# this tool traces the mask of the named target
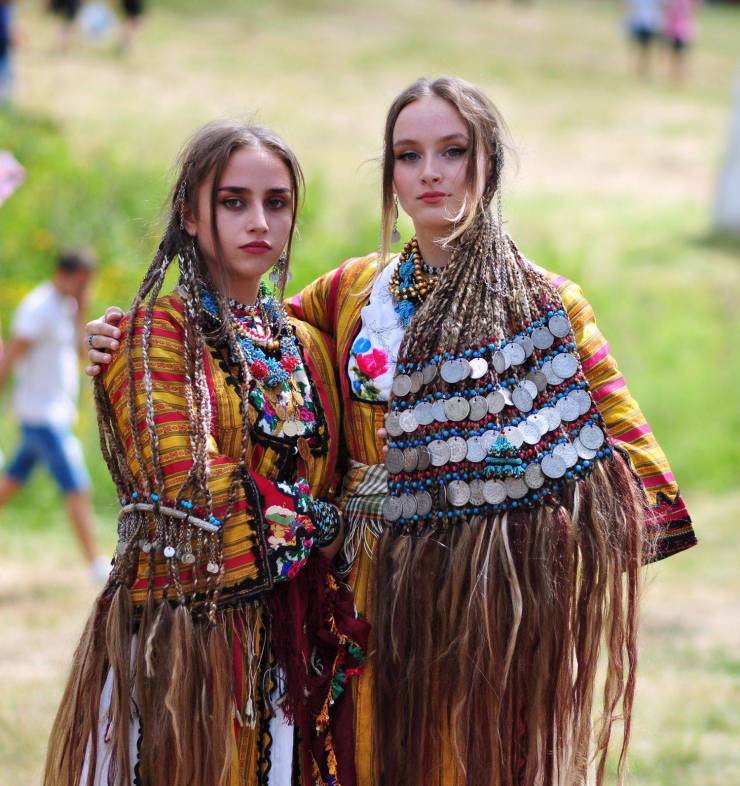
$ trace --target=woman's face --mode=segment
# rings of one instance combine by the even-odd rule
[[[274,264],[287,245],[293,218],[293,190],[288,167],[277,155],[260,147],[242,147],[232,154],[221,176],[216,195],[216,216],[219,246],[224,266],[223,272],[218,267],[218,257],[211,222],[211,197],[213,173],[202,183],[198,191],[196,214],[185,211],[185,225],[188,233],[197,238],[199,247],[214,281],[219,282],[224,275],[230,290],[237,290],[243,282],[257,280]]]
[[[459,212],[466,195],[466,172],[468,161],[470,142],[466,123],[451,103],[435,95],[430,95],[419,99],[406,106],[398,115],[393,132],[393,152],[394,158],[393,183],[400,205],[413,221],[417,234],[428,234],[434,237],[446,235],[450,230],[450,223]],[[481,175],[485,166],[482,156],[479,163]]]

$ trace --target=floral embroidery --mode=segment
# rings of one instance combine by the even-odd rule
[[[358,337],[351,349],[351,354],[355,362],[350,368],[356,377],[353,381],[353,387],[356,393],[362,397],[372,400],[380,399],[381,392],[373,380],[377,379],[388,371],[388,354],[379,348],[373,348],[369,340],[364,337]]]
[[[301,514],[281,505],[270,505],[265,512],[265,517],[268,527],[267,541],[275,556],[275,578],[279,580],[292,579],[305,564],[314,545],[314,536],[315,526],[309,517]]]

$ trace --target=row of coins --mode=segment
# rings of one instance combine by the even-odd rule
[[[457,436],[434,440],[425,446],[411,446],[404,448],[390,448],[385,457],[385,467],[391,475],[424,471],[431,466],[436,467],[464,462],[480,463],[486,458],[497,439],[504,436],[515,449],[524,443],[533,444],[541,438],[543,428],[548,430],[556,420],[548,421],[543,410],[526,422],[516,426],[508,426],[500,430],[493,429],[467,439]],[[566,466],[562,473],[550,477],[561,477],[565,470],[577,463],[578,459],[592,460],[605,442],[605,434],[598,425],[589,422],[582,426],[572,443],[568,438],[554,447],[553,453],[557,455],[563,454]],[[556,419],[558,412],[548,407]]]
[[[464,460],[474,463],[483,461],[498,438],[503,436],[516,449],[525,444],[535,446],[547,434],[556,431],[563,422],[573,422],[590,411],[591,400],[587,390],[577,390],[558,400],[554,406],[548,406],[529,416],[517,425],[493,428],[466,438],[456,435],[446,439],[442,438],[431,440],[426,446],[390,447],[385,458],[385,466],[392,475],[402,472],[423,471],[431,465],[439,468],[449,462],[458,463]],[[600,428],[588,423],[581,428],[576,442],[583,447],[579,454],[582,458],[593,458],[588,453],[597,449],[603,444],[604,436]],[[584,395],[573,397],[576,393]]]
[[[535,349],[542,351],[549,349],[557,338],[566,338],[570,333],[570,323],[563,314],[557,313],[549,319],[547,326],[541,325],[535,328],[528,334],[521,334],[494,351],[490,362],[484,357],[479,356],[471,358],[459,357],[446,360],[439,367],[433,363],[409,374],[402,373],[393,378],[392,391],[395,397],[400,398],[419,392],[422,386],[430,384],[439,374],[446,383],[455,384],[470,379],[479,379],[487,374],[491,365],[499,376],[509,369],[524,364],[532,355]],[[576,372],[563,376],[554,369],[554,375],[567,378]],[[568,361],[560,361],[560,366],[564,370]]]
[[[421,426],[427,426],[433,423],[458,422],[465,420],[479,421],[490,414],[499,414],[506,406],[514,407],[523,414],[530,412],[538,395],[545,391],[548,384],[555,386],[576,375],[579,365],[575,355],[566,352],[547,362],[542,370],[532,371],[512,389],[501,387],[485,396],[476,395],[469,399],[458,395],[434,401],[419,401],[411,408],[400,411],[394,410],[385,415],[385,427],[389,434],[395,437],[414,432]],[[580,409],[589,396],[586,390],[573,391],[581,401]]]
[[[477,507],[485,504],[496,505],[511,500],[520,500],[532,491],[538,491],[549,481],[559,481],[583,457],[574,443],[567,442],[559,444],[539,462],[530,463],[522,476],[499,479],[474,479],[469,481],[456,479],[439,488],[439,508],[471,506]],[[382,503],[382,514],[386,521],[392,523],[402,518],[409,519],[414,516],[425,517],[431,512],[434,505],[433,497],[427,490],[387,496]],[[592,458],[598,454],[586,452]]]

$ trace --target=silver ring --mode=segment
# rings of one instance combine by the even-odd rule
[[[94,349],[93,342],[94,335],[90,335],[87,339],[87,344],[88,342],[89,347]]]

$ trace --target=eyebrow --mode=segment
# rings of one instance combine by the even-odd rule
[[[243,193],[247,193],[251,194],[252,190],[249,188],[241,186],[224,186],[217,189],[218,193],[223,191],[240,194]],[[293,193],[291,189],[287,187],[279,187],[275,188],[267,189],[267,193],[284,195]]]
[[[436,141],[441,142],[446,142],[457,139],[468,141],[467,137],[464,133],[460,132],[447,135]],[[393,143],[393,147],[408,145],[417,144],[419,140],[409,139],[402,139]]]

